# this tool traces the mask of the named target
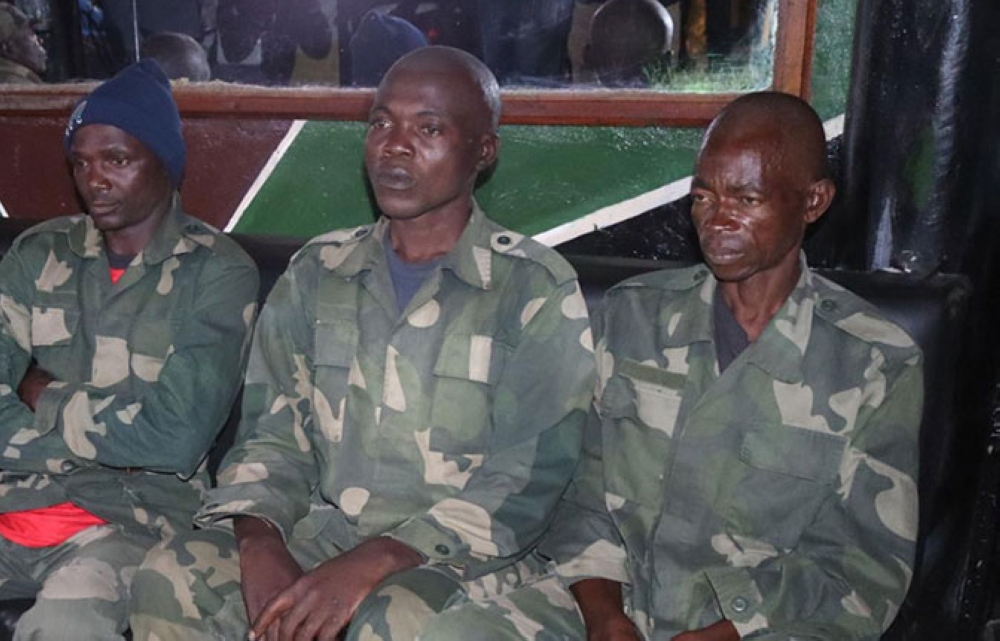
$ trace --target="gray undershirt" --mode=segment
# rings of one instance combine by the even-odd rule
[[[427,262],[415,263],[409,263],[402,260],[395,251],[388,234],[385,235],[384,246],[391,279],[395,294],[397,310],[400,314],[405,310],[410,301],[426,280],[440,264],[442,259],[438,259]]]
[[[713,313],[714,337],[720,374],[750,345],[749,338],[724,300],[720,287],[716,287],[713,303]]]

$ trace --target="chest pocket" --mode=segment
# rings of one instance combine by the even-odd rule
[[[359,339],[359,331],[353,323],[340,321],[322,320],[317,322],[314,332],[313,376],[312,405],[313,417],[327,442],[340,442],[342,438],[350,370],[356,356]]]
[[[507,358],[508,348],[487,335],[446,335],[443,340],[441,350],[434,368],[430,447],[433,451],[454,454],[475,454],[484,452],[488,445],[492,428],[496,384],[502,374]],[[512,404],[517,399],[508,399]]]
[[[663,476],[671,446],[671,440],[679,417],[682,399],[681,393],[686,382],[686,377],[652,366],[626,360],[622,364],[618,373],[609,381],[602,399],[602,413],[613,429],[603,431],[605,463],[605,487],[610,495],[623,498],[648,508],[655,508],[661,501]]]
[[[837,435],[784,425],[754,425],[744,434],[738,457],[738,463],[733,471],[739,475],[731,486],[732,490],[722,507],[726,522],[737,531],[751,537],[768,541],[780,548],[790,548],[796,544],[803,530],[813,519],[821,504],[836,490],[840,467],[847,445],[847,439]]]
[[[78,296],[75,291],[61,291],[59,292],[36,292],[34,304],[31,309],[31,343],[33,348],[39,347],[44,348],[65,346],[69,344],[77,330],[80,320],[80,314]]]

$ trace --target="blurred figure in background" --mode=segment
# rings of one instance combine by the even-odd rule
[[[40,76],[45,70],[47,62],[47,53],[25,14],[9,3],[0,1],[0,84],[26,84],[43,82]]]
[[[584,52],[585,65],[602,85],[617,87],[640,87],[648,85],[649,70],[658,65],[670,65],[670,48],[673,36],[673,22],[667,10],[656,0],[609,0],[594,13],[590,33],[590,41]]]
[[[388,69],[400,58],[407,53],[429,44],[427,37],[412,23],[401,17],[379,13],[373,10],[368,12],[362,19],[349,44],[351,59],[351,85],[362,87],[372,87],[377,86]]]
[[[147,37],[143,42],[141,48],[141,58],[152,58],[156,60],[170,79],[176,79],[185,78],[192,82],[209,81],[211,74],[207,54],[200,44],[189,35],[172,32],[162,32]]]

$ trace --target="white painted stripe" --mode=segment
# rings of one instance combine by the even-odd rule
[[[624,201],[605,207],[567,223],[535,235],[535,239],[545,245],[554,246],[586,234],[632,218],[660,206],[678,199],[690,192],[691,175],[661,187]]]
[[[9,214],[8,213],[4,207],[2,201],[0,201],[0,217],[5,218],[9,218]]]
[[[691,175],[632,198],[604,207],[582,217],[554,228],[536,234],[532,237],[541,243],[551,247],[638,216],[655,208],[677,200],[688,194],[690,190]],[[843,134],[845,115],[841,114],[823,123],[827,141]]]
[[[301,131],[306,122],[305,120],[295,120],[283,139],[279,144],[243,198],[236,211],[229,221],[225,228],[224,232],[232,232],[240,220],[291,146]]]

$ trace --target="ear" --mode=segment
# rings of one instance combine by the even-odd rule
[[[806,209],[804,217],[806,223],[810,224],[816,221],[826,212],[833,200],[836,190],[836,188],[832,180],[828,178],[823,178],[812,183],[807,191]]]
[[[476,164],[477,173],[482,172],[490,167],[496,160],[499,152],[500,144],[499,136],[495,133],[491,132],[483,135],[480,141],[479,150],[479,155]]]

